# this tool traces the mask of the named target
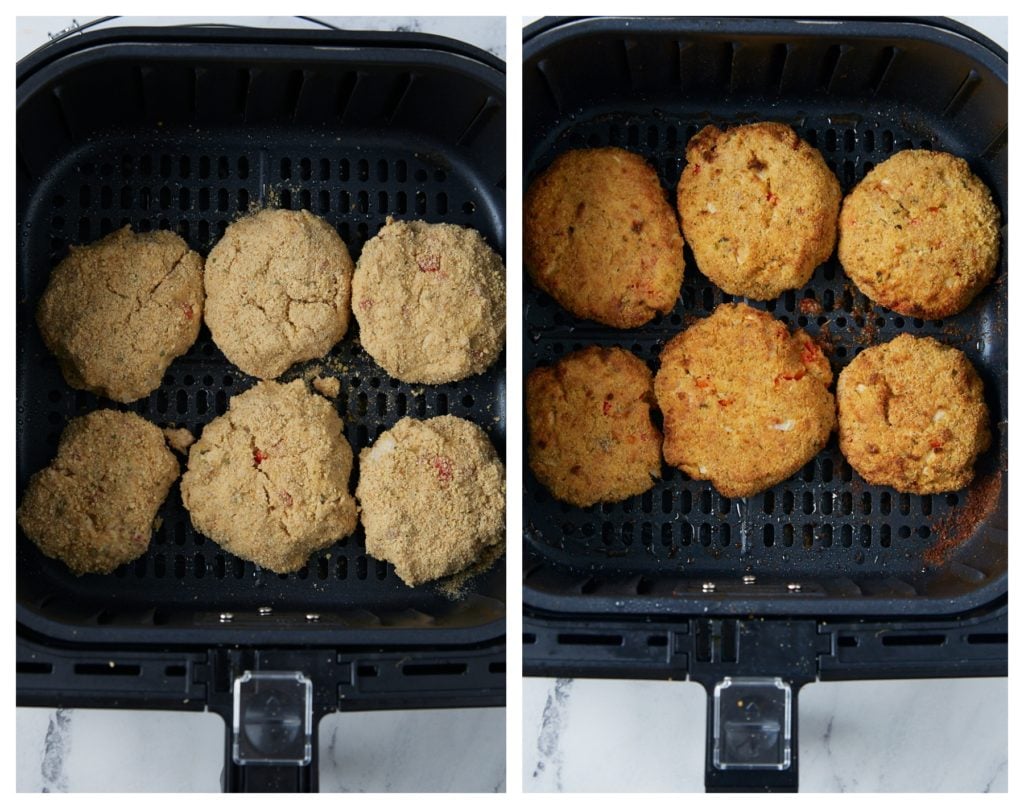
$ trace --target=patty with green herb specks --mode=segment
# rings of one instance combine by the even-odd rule
[[[136,414],[107,410],[98,410],[70,421],[62,433],[54,461],[31,477],[17,512],[18,525],[46,556],[62,560],[75,573],[109,573],[144,554],[148,548],[156,514],[180,472],[178,462],[166,445],[162,430]]]

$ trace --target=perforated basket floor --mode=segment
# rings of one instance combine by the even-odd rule
[[[66,420],[99,407],[124,407],[68,387],[34,324],[34,310],[52,267],[66,255],[68,245],[90,242],[127,223],[139,231],[169,227],[205,256],[232,220],[255,206],[307,208],[335,225],[355,259],[388,215],[473,226],[500,252],[504,251],[503,192],[491,173],[482,177],[461,151],[409,132],[248,125],[201,132],[189,127],[155,133],[143,130],[107,133],[67,153],[39,182],[26,206],[25,233],[19,248],[18,311],[18,497],[31,474],[50,462]],[[56,625],[152,628],[223,624],[225,612],[243,630],[314,630],[406,628],[478,631],[504,619],[504,561],[471,581],[464,597],[453,600],[431,584],[408,589],[389,566],[366,555],[362,529],[312,557],[299,573],[278,576],[228,554],[193,529],[176,484],[159,513],[162,522],[146,555],[110,576],[74,576],[60,563],[47,559],[19,532],[17,555],[19,600]],[[282,377],[290,380],[317,365],[342,381],[337,407],[356,455],[404,415],[424,418],[450,413],[481,424],[504,458],[504,357],[483,375],[441,386],[409,385],[389,378],[360,347],[354,319],[350,331],[325,359],[294,367]],[[206,424],[226,410],[228,400],[256,382],[226,361],[204,326],[193,349],[173,363],[159,389],[128,408],[160,425],[184,426],[198,436]],[[495,155],[499,178],[503,176],[503,155]],[[264,607],[272,607],[272,618],[259,615]]]
[[[537,607],[573,611],[658,612],[691,609],[786,612],[934,611],[938,602],[946,612],[1005,586],[1006,560],[1005,488],[1007,395],[1006,382],[1006,262],[1004,250],[996,280],[963,314],[937,322],[907,318],[872,304],[846,277],[834,255],[803,288],[766,303],[750,302],[832,346],[831,361],[836,375],[860,350],[901,334],[930,335],[965,351],[982,376],[992,417],[994,447],[980,459],[973,490],[920,497],[866,484],[842,457],[836,438],[795,476],[759,495],[742,499],[723,498],[709,485],[663,464],[663,477],[651,491],[623,502],[581,509],[556,501],[527,470],[525,493],[524,600]],[[1006,211],[1006,163],[998,164],[1006,142],[985,153],[974,152],[940,116],[930,117],[887,100],[863,107],[825,97],[765,98],[739,103],[724,96],[709,106],[682,96],[673,102],[621,102],[613,108],[570,110],[527,155],[526,182],[566,149],[614,145],[642,154],[656,167],[671,200],[683,165],[685,142],[705,124],[731,125],[757,120],[783,121],[820,149],[846,192],[873,166],[901,148],[937,148],[963,155],[991,189],[1001,210]],[[620,331],[576,319],[527,282],[525,294],[525,359],[527,371],[589,344],[618,345],[635,352],[656,371],[663,343],[697,318],[709,315],[719,303],[740,300],[721,292],[700,273],[687,246],[684,284],[675,310],[640,329]],[[937,543],[964,543],[949,554],[937,554]],[[558,98],[559,78],[554,78],[550,97]]]

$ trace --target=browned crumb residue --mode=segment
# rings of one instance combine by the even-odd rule
[[[187,428],[175,428],[167,427],[162,430],[167,444],[175,451],[183,455],[187,455],[189,447],[195,442],[195,437]]]
[[[336,398],[340,393],[340,381],[334,377],[327,377],[317,376],[312,379],[312,387],[320,394],[328,398]]]
[[[821,304],[816,299],[804,297],[799,301],[799,309],[800,313],[806,316],[817,316],[823,314],[824,310]]]
[[[924,553],[924,560],[927,565],[938,566],[948,561],[954,550],[971,537],[978,525],[992,514],[997,505],[1002,488],[1002,471],[998,470],[980,478],[967,490],[966,499],[962,506],[952,509],[932,526],[933,533],[937,538],[936,543]]]
[[[858,344],[868,347],[875,345],[878,341],[879,335],[879,329],[875,320],[875,316],[873,312],[870,308],[866,308],[857,303],[849,310],[849,315],[856,325],[858,317],[863,322],[863,326],[860,327],[854,338]]]
[[[831,324],[826,322],[820,329],[819,333],[815,339],[815,341],[819,346],[824,354],[828,357],[832,357],[835,352],[835,339],[831,332]]]

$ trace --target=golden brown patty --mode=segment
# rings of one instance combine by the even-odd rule
[[[599,502],[617,502],[650,489],[661,470],[661,434],[651,421],[650,411],[654,402],[653,375],[643,361],[622,348],[604,349],[592,346],[565,356],[552,366],[533,369],[527,380],[526,393],[530,467],[539,480],[559,499],[583,507]]]
[[[664,415],[664,459],[696,479],[707,479],[725,496],[750,496],[794,474],[824,447],[836,423],[834,398],[828,389],[833,379],[829,363],[815,342],[801,329],[791,334],[788,328],[769,314],[742,304],[721,304],[714,313],[673,338],[664,348],[655,382],[656,399]]]
[[[353,456],[336,411],[325,399],[308,391],[300,379],[290,383],[260,382],[254,388],[231,398],[228,411],[206,426],[199,440],[190,448],[188,469],[181,482],[182,499],[196,529],[235,555],[281,574],[300,569],[312,553],[355,531],[358,510],[348,488]]]
[[[644,325],[658,313],[669,313],[679,296],[684,271],[683,244],[677,222],[655,170],[641,157],[620,148],[572,150],[561,155],[529,186],[524,205],[524,263],[533,282],[574,315],[621,329]]]
[[[973,479],[975,459],[990,446],[989,416],[979,375],[963,353],[932,338],[917,338],[904,333],[890,342],[863,350],[841,373],[836,387],[839,412],[840,448],[854,469],[871,484],[891,486],[899,491],[920,494],[944,492],[964,488]]]
[[[871,170],[844,200],[840,220],[839,257],[844,269],[864,294],[881,305],[908,316],[939,319],[962,311],[994,275],[999,252],[999,213],[986,186],[971,172],[967,162],[950,154],[924,150],[909,150],[897,153]]]
[[[178,462],[167,448],[159,428],[137,415],[109,410],[98,410],[70,421],[61,436],[56,457],[51,464],[31,477],[17,512],[18,523],[27,536],[36,543],[45,555],[62,560],[74,573],[110,573],[123,564],[142,556],[148,548],[156,514],[179,474]]]
[[[38,323],[46,346],[56,355],[68,385],[122,402],[133,402],[158,388],[169,364],[189,349],[197,337],[204,312],[203,261],[178,235],[165,231],[134,234],[128,225],[92,244],[75,248],[54,270],[37,309]]]
[[[398,575],[410,586],[459,573],[482,557],[496,558],[505,541],[505,470],[485,432],[474,423],[452,416],[443,416],[421,421],[403,417],[392,429],[382,433],[373,446],[360,452],[360,477],[357,490],[366,536],[366,551],[375,558],[392,562]]]
[[[352,261],[344,243],[330,224],[306,211],[266,209],[232,223],[210,253],[206,263],[207,322],[215,342],[230,361],[247,374],[265,379],[274,379],[294,363],[324,356],[344,335],[349,325]]]
[[[836,226],[841,194],[839,184],[819,152],[797,136],[793,129],[783,124],[764,122],[734,127],[724,132],[714,126],[706,126],[689,141],[686,150],[687,164],[679,178],[677,203],[684,234],[701,271],[725,292],[760,300],[774,299],[784,291],[805,286],[817,266],[829,258],[836,242]]]
[[[476,230],[449,224],[430,224],[420,221],[394,221],[389,218],[384,228],[364,246],[353,280],[353,301],[363,347],[388,374],[403,381],[436,384],[458,380],[483,372],[496,360],[505,343],[505,272],[500,256],[492,250]]]

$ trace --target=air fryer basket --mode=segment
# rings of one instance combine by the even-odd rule
[[[225,359],[204,327],[194,348],[173,363],[158,391],[126,408],[68,387],[34,324],[35,307],[51,270],[73,244],[90,242],[128,223],[137,231],[169,227],[205,256],[232,220],[259,205],[309,209],[336,226],[355,260],[389,215],[473,226],[504,254],[505,95],[502,63],[473,48],[424,35],[191,29],[118,29],[87,34],[37,52],[19,65],[17,144],[18,259],[17,306],[18,498],[31,474],[50,461],[66,420],[99,407],[130,409],[159,424],[188,427],[194,434],[227,408],[228,399],[255,384]],[[96,678],[103,670],[46,651],[55,641],[100,644],[113,656],[134,644],[195,649],[225,643],[267,647],[323,646],[348,652],[315,664],[329,682],[317,686],[317,714],[337,708],[340,697],[356,708],[503,703],[505,586],[504,561],[470,581],[464,597],[452,598],[435,586],[405,587],[389,565],[366,556],[362,530],[315,555],[299,573],[280,576],[233,557],[193,530],[176,485],[159,513],[162,522],[146,555],[110,576],[73,576],[19,533],[17,555],[20,701],[73,700],[77,688],[86,704],[155,704],[163,697],[145,694],[150,687],[175,697],[209,677],[208,704],[230,679],[215,680],[211,659],[125,666],[135,679]],[[302,364],[284,377],[309,376],[316,365],[342,381],[337,407],[356,455],[403,416],[459,415],[480,424],[505,457],[504,357],[483,375],[438,387],[392,381],[360,348],[355,322],[326,360]],[[233,662],[268,669],[266,651]],[[296,651],[285,665],[302,668],[303,655]]]
[[[628,612],[679,613],[696,609],[732,613],[951,613],[992,600],[1006,589],[1006,252],[1004,248],[996,281],[962,314],[939,322],[908,318],[874,305],[850,283],[833,255],[804,288],[758,306],[834,346],[831,359],[836,374],[862,349],[905,332],[936,337],[965,351],[983,376],[995,434],[992,450],[981,459],[972,491],[920,497],[866,484],[842,458],[836,438],[798,474],[758,496],[732,500],[666,466],[662,481],[642,497],[580,510],[554,500],[529,473],[526,488],[526,602],[541,609],[615,613],[619,601]],[[703,124],[782,120],[822,151],[846,192],[876,163],[904,148],[937,148],[963,156],[992,190],[1006,221],[1006,86],[993,55],[965,42],[957,49],[920,39],[929,26],[871,23],[818,24],[721,21],[593,20],[556,27],[527,46],[525,72],[526,182],[565,149],[614,144],[640,153],[656,167],[667,189],[674,189],[683,165],[685,143]],[[526,371],[588,344],[622,345],[656,366],[664,341],[729,297],[700,274],[688,249],[682,294],[673,312],[640,329],[619,331],[575,319],[531,285],[526,285]],[[947,557],[928,550],[950,539],[965,540]]]
[[[792,686],[792,716],[800,684],[818,678],[992,674],[1005,669],[1007,565],[1007,68],[1004,54],[941,21],[591,18],[544,20],[528,29],[524,46],[524,180],[526,184],[566,149],[614,145],[642,154],[656,168],[671,200],[683,165],[685,144],[705,124],[731,125],[758,120],[783,121],[820,150],[847,193],[871,167],[903,148],[935,148],[963,156],[990,188],[1002,213],[1003,248],[996,279],[964,313],[938,322],[907,318],[872,304],[845,276],[835,256],[818,269],[806,287],[758,305],[829,346],[835,375],[862,349],[905,333],[933,336],[965,351],[983,377],[994,433],[993,448],[979,460],[977,481],[966,491],[934,496],[906,495],[864,482],[841,456],[836,438],[796,475],[754,498],[731,499],[667,466],[653,490],[621,503],[580,509],[555,501],[527,469],[524,493],[524,669],[529,675],[693,678],[709,688],[708,788],[796,788],[796,724],[792,722],[792,762],[782,770],[731,770],[713,766],[715,710],[711,694],[724,677],[781,677]],[[725,295],[699,272],[687,247],[684,286],[674,311],[639,329],[619,331],[574,318],[528,282],[524,294],[526,371],[588,344],[624,346],[656,368],[665,341],[733,296]]]

